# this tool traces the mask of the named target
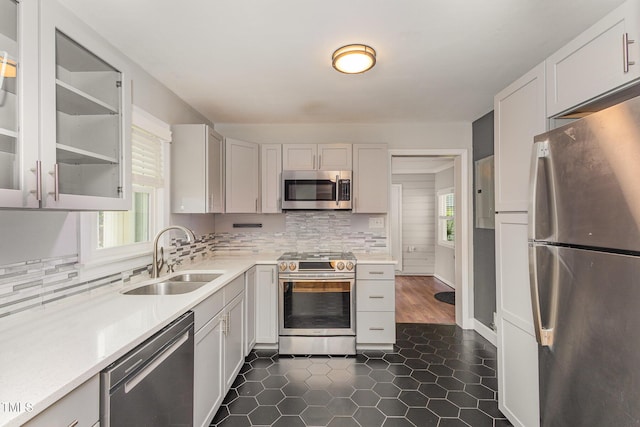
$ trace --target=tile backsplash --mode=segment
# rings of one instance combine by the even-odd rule
[[[178,263],[184,265],[194,261],[199,261],[216,253],[232,252],[273,253],[291,251],[350,251],[364,253],[386,253],[388,250],[385,230],[355,231],[351,224],[352,218],[351,213],[332,211],[306,211],[286,213],[285,230],[277,232],[249,231],[214,233],[201,236],[192,244],[178,238],[172,241],[172,246],[165,251],[167,263],[171,265]],[[0,266],[0,318],[26,310],[41,307],[68,297],[129,280],[134,276],[148,273],[151,265],[143,265],[137,268],[83,281],[80,274],[81,266],[78,262],[78,256],[74,254],[53,258],[37,259]]]

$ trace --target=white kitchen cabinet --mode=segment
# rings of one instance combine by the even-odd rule
[[[352,144],[283,144],[283,170],[352,170]]]
[[[220,213],[224,212],[223,177],[223,138],[209,126],[202,124],[185,124],[172,126],[171,162],[171,204],[173,213]]]
[[[494,99],[494,150],[495,172],[495,212],[518,211],[528,211],[529,173],[534,136],[547,131],[547,123],[545,109],[545,73],[544,64],[540,64],[496,95]]]
[[[35,191],[37,187],[36,166],[39,159],[38,152],[38,135],[39,123],[38,104],[39,100],[38,83],[38,41],[37,32],[29,30],[38,26],[38,2],[17,2],[13,0],[0,0],[0,66],[6,53],[6,74],[0,86],[0,162],[0,207],[21,207],[36,208],[40,206]]]
[[[629,0],[614,10],[549,57],[546,61],[547,79],[547,115],[552,118],[577,106],[637,80],[640,75],[640,2]]]
[[[256,267],[254,266],[245,273],[245,286],[244,311],[245,315],[244,324],[244,356],[247,357],[255,345],[256,341]]]
[[[225,316],[224,343],[224,354],[223,381],[225,394],[229,390],[241,368],[244,362],[244,334],[243,330],[244,312],[244,294],[240,294],[225,307],[226,318]]]
[[[282,161],[282,144],[264,144],[260,145],[261,155],[261,213],[277,213],[281,212],[281,183]]]
[[[386,144],[353,144],[353,193],[352,197],[354,213],[387,213],[389,204],[389,195],[388,152]]]
[[[356,268],[356,342],[358,349],[376,348],[390,348],[395,342],[395,266],[391,264],[359,264]]]
[[[131,124],[131,80],[126,59],[88,26],[55,1],[40,1],[40,8],[40,143],[41,207],[57,209],[111,210],[129,210],[131,203],[131,165],[130,146]]]
[[[254,213],[258,212],[259,191],[259,148],[258,144],[226,138],[225,143],[225,169],[226,185],[225,183],[226,206],[225,211],[228,213]]]
[[[99,420],[100,391],[99,388],[100,384],[99,375],[96,375],[87,381],[56,402],[34,418],[24,424],[24,427],[76,426],[79,427],[93,427]]]
[[[194,426],[199,427],[208,426],[222,402],[225,394],[223,387],[223,378],[224,334],[224,313],[219,312],[195,333],[194,380]]]
[[[496,315],[497,335],[498,400],[500,409],[515,426],[537,427],[539,423],[538,348],[535,336],[529,286],[527,228],[527,213],[505,214],[501,213],[496,215],[495,231],[496,235],[496,285],[497,311]]]
[[[278,343],[278,286],[277,269],[275,265],[257,265],[256,271],[256,344],[263,344],[272,345]]]

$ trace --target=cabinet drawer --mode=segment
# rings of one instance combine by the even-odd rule
[[[372,280],[367,280],[363,279],[356,282],[356,309],[359,311],[395,311],[395,289],[393,280],[386,280],[382,281]]]
[[[26,427],[72,426],[83,427],[92,427],[99,419],[99,374],[92,378],[59,400],[33,419],[25,424]]]
[[[218,291],[191,309],[194,313],[194,330],[197,332],[224,307],[223,291]]]
[[[381,280],[390,279],[394,279],[395,275],[394,276],[395,266],[392,264],[363,264],[365,265],[359,264],[356,269],[356,279],[377,279]]]
[[[356,343],[374,343],[378,344],[391,343],[395,343],[395,312],[357,312],[356,323]]]
[[[244,290],[244,275],[241,275],[225,286],[223,291],[224,293],[224,305],[226,305],[234,299],[238,295]]]

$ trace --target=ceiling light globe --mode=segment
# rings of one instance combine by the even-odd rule
[[[354,44],[341,47],[334,52],[332,56],[332,66],[338,71],[348,74],[356,74],[365,72],[372,68],[376,62],[376,53],[374,49],[368,46],[359,44]]]

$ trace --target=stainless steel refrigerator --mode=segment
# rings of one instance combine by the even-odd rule
[[[529,249],[532,304],[536,334],[539,344],[540,400],[541,426],[640,426],[640,98],[635,98],[536,137],[531,172],[531,205],[529,211]]]

